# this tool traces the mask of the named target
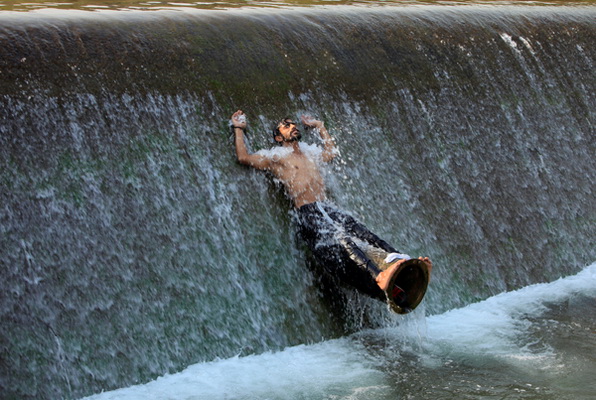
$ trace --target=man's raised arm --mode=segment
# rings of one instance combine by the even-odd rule
[[[231,117],[235,140],[236,153],[238,161],[242,164],[250,166],[259,169],[268,169],[270,166],[270,159],[261,155],[248,153],[244,139],[244,132],[246,128],[246,119],[244,114],[241,110],[237,110]]]
[[[303,124],[308,127],[317,129],[323,141],[324,147],[323,151],[322,156],[324,162],[329,162],[334,159],[337,154],[335,146],[335,142],[326,129],[323,122],[315,119],[308,115],[302,115],[301,118]]]

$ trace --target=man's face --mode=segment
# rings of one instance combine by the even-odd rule
[[[301,139],[301,134],[297,127],[297,125],[292,119],[286,119],[278,125],[278,129],[282,137],[284,142],[290,142],[297,141]]]

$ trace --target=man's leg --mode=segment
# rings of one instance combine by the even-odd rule
[[[338,212],[337,221],[343,225],[347,233],[389,253],[398,253],[398,251],[385,241],[369,230],[369,229],[349,215],[344,213],[340,214]]]
[[[339,239],[339,242],[350,259],[354,262],[362,269],[367,271],[373,276],[377,276],[381,271],[364,253],[349,237],[345,236]]]
[[[369,230],[348,214],[325,204],[317,204],[313,203],[302,207],[299,211],[301,231],[303,237],[313,250],[321,245],[325,248],[324,243],[330,243],[336,241],[344,254],[362,270],[367,272],[373,276],[377,276],[381,271],[378,267],[358,246],[352,238],[357,238],[389,253],[398,254],[394,248]]]

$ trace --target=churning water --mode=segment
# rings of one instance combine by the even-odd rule
[[[212,399],[431,399],[440,398],[586,399],[593,395],[595,293],[596,143],[594,139],[596,10],[592,5],[491,5],[329,6],[237,8],[137,11],[138,2],[122,2],[107,12],[89,12],[43,3],[50,11],[13,1],[0,12],[0,390],[4,399],[79,398],[106,391],[97,398]],[[391,315],[384,305],[334,285],[322,275],[294,234],[291,206],[271,178],[237,164],[227,122],[238,107],[249,115],[248,143],[253,152],[271,147],[270,122],[307,111],[324,120],[342,154],[325,172],[331,199],[404,253],[431,256],[435,266],[429,292],[421,307],[406,317]],[[317,144],[307,132],[304,141]]]
[[[404,318],[399,327],[364,331],[344,338],[287,348],[280,352],[233,358],[194,365],[179,373],[160,378],[150,383],[89,397],[88,400],[185,399],[476,399],[482,398],[588,399],[594,395],[596,387],[593,377],[596,360],[594,356],[596,303],[596,263],[575,275],[547,284],[537,284],[512,292],[503,293],[478,303],[426,318],[419,312],[415,316]]]

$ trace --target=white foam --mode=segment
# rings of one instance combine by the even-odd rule
[[[386,393],[391,384],[370,354],[357,339],[344,338],[311,345],[300,345],[281,351],[196,364],[177,374],[164,376],[152,382],[91,396],[87,400],[125,400],[258,399],[364,398],[372,399]],[[424,319],[410,326],[405,323],[396,328],[378,330],[380,336],[396,335],[404,346],[403,338],[411,337],[416,342],[423,341],[420,362],[429,364],[438,363],[436,355],[442,358],[445,354],[482,359],[487,356],[524,366],[535,367],[546,358],[551,367],[556,367],[556,360],[549,359],[548,352],[528,351],[519,341],[531,324],[524,316],[538,317],[550,302],[561,302],[576,294],[596,297],[596,262],[576,275],[549,283],[532,285],[516,291],[499,294],[484,301]],[[420,332],[421,325],[427,332]]]
[[[451,350],[458,349],[463,353],[490,354],[494,356],[519,360],[529,360],[549,356],[548,352],[541,354],[527,350],[523,344],[523,338],[531,324],[527,317],[537,318],[547,309],[546,304],[562,302],[577,293],[589,296],[596,296],[596,263],[587,267],[578,274],[549,283],[531,285],[515,291],[500,294],[478,303],[427,318],[427,336],[431,343],[449,347]]]
[[[510,47],[516,51],[520,51],[518,49],[517,43],[513,40],[512,36],[504,32],[500,34],[500,35],[504,42],[508,44]]]
[[[147,384],[129,387],[88,397],[87,400],[127,400],[174,399],[178,400],[193,399],[255,399],[320,398],[333,393],[344,396],[363,391],[375,392],[384,386],[383,375],[375,369],[365,352],[358,344],[347,339],[339,339],[312,345],[302,345],[288,348],[280,352],[249,356],[196,364],[177,374],[167,375]]]
[[[256,152],[256,154],[260,155],[267,158],[274,160],[278,160],[286,156],[292,152],[292,148],[288,147],[274,147],[270,149],[263,149]]]
[[[261,149],[255,153],[273,160],[277,160],[284,157],[293,152],[293,147],[285,147],[280,146],[267,149]],[[322,159],[322,149],[318,146],[314,144],[309,144],[302,142],[299,145],[301,151],[308,157],[316,162],[320,162]]]

